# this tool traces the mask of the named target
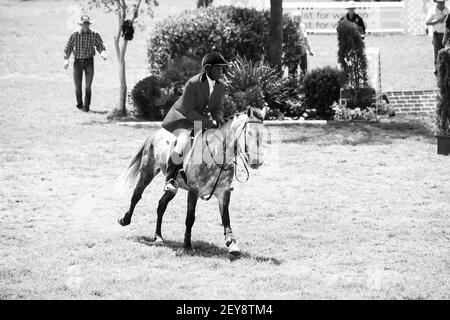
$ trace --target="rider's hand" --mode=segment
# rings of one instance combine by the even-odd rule
[[[106,61],[107,59],[107,55],[106,51],[102,51],[101,53],[101,57],[104,58],[102,59]]]
[[[217,121],[217,126],[218,128],[222,127],[225,123],[226,122],[222,119]]]
[[[65,59],[64,62],[64,69],[68,69],[69,64],[69,60],[67,59]]]
[[[203,128],[206,129],[212,128],[216,127],[216,126],[214,122],[208,119],[205,119],[203,122]]]
[[[314,52],[311,50],[310,49],[309,54],[312,56],[314,56]]]

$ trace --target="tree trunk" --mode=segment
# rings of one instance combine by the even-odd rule
[[[118,62],[119,64],[119,78],[120,82],[119,103],[118,109],[120,110],[121,115],[125,116],[126,114],[127,89],[126,76],[126,66],[125,59],[126,45],[127,41],[124,41],[124,42],[122,46],[121,54]]]
[[[283,36],[282,23],[283,15],[282,0],[271,0],[270,19],[269,44],[269,63],[273,66],[281,73],[282,67],[282,61],[281,63],[282,55],[282,40]]]
[[[122,26],[126,18],[126,11],[127,7],[125,1],[126,0],[116,0],[118,19],[118,29],[117,34],[114,39],[116,54],[118,59],[119,69],[119,79],[120,83],[119,96],[119,102],[118,109],[121,116],[126,116],[127,91],[126,74],[126,69],[125,56],[128,42],[124,37],[121,48],[120,45],[121,32]],[[142,0],[139,0],[136,5],[134,13],[132,19],[133,23],[138,16],[139,8]]]

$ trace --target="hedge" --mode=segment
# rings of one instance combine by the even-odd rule
[[[184,56],[197,60],[202,58],[207,53],[214,51],[220,52],[226,59],[230,61],[238,55],[245,57],[252,61],[268,60],[270,11],[259,11],[255,9],[241,8],[229,6],[219,6],[186,11],[177,16],[171,16],[157,23],[148,41],[147,53],[152,74],[158,74],[168,67],[171,60]],[[283,21],[283,65],[288,66],[299,62],[301,49],[298,45],[298,36],[294,22],[289,16],[285,15]]]

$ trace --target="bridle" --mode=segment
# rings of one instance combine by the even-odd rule
[[[241,183],[247,182],[249,178],[249,172],[247,164],[248,159],[247,154],[248,154],[247,133],[247,125],[252,123],[257,124],[263,125],[263,121],[259,120],[249,119],[242,124],[239,134],[235,136],[233,143],[234,145],[234,152],[233,156],[230,160],[226,161],[226,149],[227,145],[226,140],[227,142],[226,135],[223,140],[223,155],[222,164],[218,163],[215,159],[214,155],[209,146],[208,139],[205,139],[206,145],[211,156],[215,164],[220,170],[218,175],[216,179],[212,190],[207,197],[201,197],[201,199],[206,201],[210,200],[214,193],[216,189],[221,176],[223,171],[228,171],[234,169],[234,175],[237,181]],[[241,181],[238,177],[237,172],[237,168],[238,164],[237,160],[238,156],[241,160],[243,165],[246,172],[246,177],[245,181]],[[244,134],[244,156],[242,150],[238,146],[238,142],[242,134]],[[227,167],[233,160],[233,165],[227,169]],[[257,139],[259,139],[259,131],[258,133]],[[258,146],[259,149],[259,143]]]

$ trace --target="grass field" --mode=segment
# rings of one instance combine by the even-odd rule
[[[267,157],[264,167],[252,172],[248,184],[235,184],[231,205],[231,223],[243,252],[242,259],[231,261],[226,254],[216,200],[200,202],[193,231],[194,254],[187,255],[181,250],[185,215],[185,193],[181,192],[168,207],[163,226],[164,245],[158,246],[152,243],[156,217],[156,205],[162,193],[162,177],[157,177],[146,191],[136,210],[132,224],[125,229],[115,222],[128,208],[129,198],[114,191],[114,184],[142,141],[155,130],[122,127],[106,120],[105,113],[112,109],[117,98],[116,61],[113,55],[112,37],[114,30],[106,29],[115,19],[95,11],[96,28],[102,32],[111,57],[107,63],[97,59],[93,90],[93,113],[76,112],[71,72],[63,70],[62,52],[69,33],[65,18],[74,2],[29,1],[25,2],[1,1],[0,6],[0,26],[4,32],[0,40],[0,98],[2,102],[0,121],[0,299],[51,298],[196,299],[251,299],[360,298],[429,299],[450,298],[449,254],[450,228],[449,211],[450,169],[448,157],[437,156],[429,118],[399,118],[374,124],[357,123],[351,124],[335,123],[324,126],[285,127],[279,131],[280,141],[273,141],[280,153]],[[368,44],[382,48],[384,89],[428,89],[434,86],[431,71],[431,48],[429,37],[369,37]],[[144,37],[138,34],[128,48],[128,77],[130,85],[146,74]],[[313,36],[312,41],[317,53],[311,65],[333,64],[335,60],[336,43],[334,36]],[[168,5],[180,3],[173,0]]]

